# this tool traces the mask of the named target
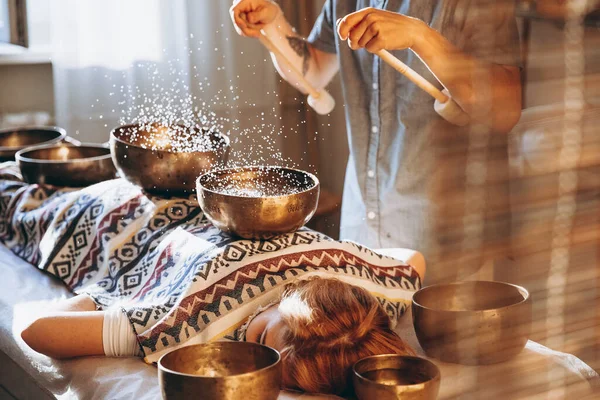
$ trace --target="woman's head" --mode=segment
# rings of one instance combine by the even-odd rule
[[[391,329],[389,318],[374,296],[362,288],[333,279],[314,278],[288,284],[284,289],[279,304],[261,315],[256,322],[251,324],[248,331],[248,340],[259,341],[262,336],[262,342],[279,350],[283,356],[284,374],[284,383],[286,387],[311,392],[343,394],[347,391],[352,365],[360,359],[371,355],[392,353],[401,354],[415,354]]]

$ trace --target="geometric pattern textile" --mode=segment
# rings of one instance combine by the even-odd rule
[[[273,301],[284,283],[312,276],[333,277],[365,288],[375,295],[394,325],[409,305],[414,291],[420,289],[421,279],[411,266],[401,261],[378,254],[356,243],[335,241],[324,235],[306,228],[265,241],[239,239],[221,232],[206,220],[193,195],[188,198],[164,198],[147,195],[123,179],[110,180],[78,190],[41,185],[30,185],[12,180],[2,180],[0,167],[0,241],[18,256],[61,280],[76,294],[88,293],[101,308],[120,307],[125,310],[148,362],[156,362],[160,356],[176,347],[226,338],[237,340],[240,327],[257,308]]]

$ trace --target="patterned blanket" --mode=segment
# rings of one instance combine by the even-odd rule
[[[176,347],[224,338],[237,339],[240,326],[258,307],[274,300],[281,285],[294,279],[317,275],[334,277],[366,288],[376,295],[394,324],[406,308],[414,291],[420,287],[420,278],[412,267],[400,261],[380,255],[355,243],[335,241],[307,228],[266,241],[240,240],[223,233],[206,221],[194,197],[169,199],[147,196],[136,187],[123,180],[108,181],[79,190],[72,190],[40,185],[30,185],[14,180],[3,180],[0,167],[0,241],[20,257],[63,281],[75,293],[88,293],[100,307],[123,307],[136,333],[147,362],[156,362],[161,355]]]

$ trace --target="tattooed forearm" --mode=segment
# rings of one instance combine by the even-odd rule
[[[286,36],[287,39],[291,47],[295,52],[298,56],[302,57],[303,61],[302,70],[303,75],[307,74],[309,67],[309,63],[311,55],[309,50],[308,43],[303,39],[299,37],[295,36]]]

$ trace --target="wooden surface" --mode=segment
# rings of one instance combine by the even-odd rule
[[[321,190],[317,209],[314,215],[315,219],[316,218],[329,215],[339,210],[341,206],[342,197],[325,190]]]

